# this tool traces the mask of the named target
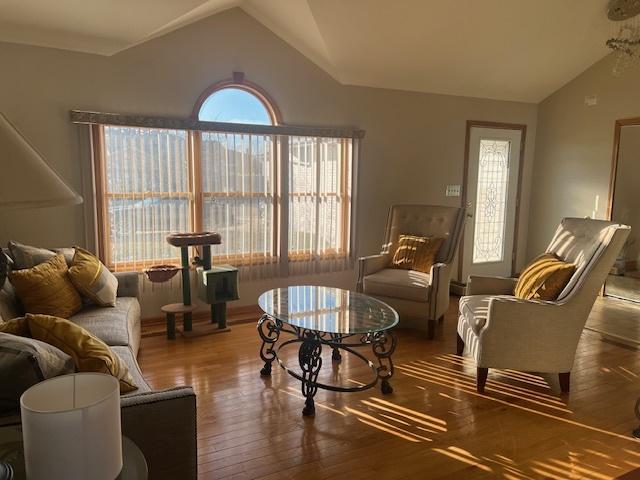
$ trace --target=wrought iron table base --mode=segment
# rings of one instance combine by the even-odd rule
[[[395,350],[397,342],[395,336],[391,330],[360,334],[337,334],[321,332],[288,325],[266,314],[258,321],[257,329],[262,340],[260,352],[261,359],[265,362],[259,373],[263,376],[271,376],[272,364],[275,359],[285,371],[295,378],[301,381],[301,390],[306,402],[302,412],[304,416],[313,416],[315,412],[314,396],[319,388],[342,392],[358,392],[374,387],[380,381],[382,394],[391,394],[393,390],[389,381],[395,371],[391,357]],[[317,382],[322,365],[322,345],[332,348],[332,360],[338,363],[341,359],[341,349],[354,355],[366,363],[372,370],[374,377],[369,383],[351,387],[330,385]],[[301,374],[287,367],[278,355],[279,350],[294,343],[300,343],[298,358]],[[354,348],[370,345],[377,360],[377,366]],[[295,336],[283,342],[276,348],[281,331]],[[358,341],[353,341],[354,337],[359,337]]]

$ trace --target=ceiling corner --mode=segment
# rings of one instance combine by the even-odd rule
[[[261,0],[244,0],[239,3],[239,7],[249,15],[268,29],[327,73],[338,82],[342,83],[342,79],[337,68],[331,58],[324,39],[313,15],[307,0],[272,0],[268,2]]]

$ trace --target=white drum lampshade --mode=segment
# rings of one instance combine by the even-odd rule
[[[20,399],[25,460],[27,477],[31,480],[87,480],[114,480],[123,468],[119,384],[117,379],[108,375],[96,373],[78,373],[53,378],[34,385],[25,392]]]

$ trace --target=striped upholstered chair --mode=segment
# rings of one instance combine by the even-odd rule
[[[560,387],[563,392],[568,392],[570,375],[577,346],[586,321],[600,289],[630,231],[630,227],[606,221],[575,218],[563,219],[546,251],[554,254],[561,260],[575,264],[577,269],[556,301],[524,300],[513,296],[517,279],[471,276],[467,284],[467,295],[461,298],[459,306],[458,337],[458,354],[462,355],[465,350],[474,358],[477,365],[477,391],[483,394],[489,368],[509,369],[530,372],[559,374]]]

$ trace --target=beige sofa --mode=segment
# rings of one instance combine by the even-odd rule
[[[139,390],[121,396],[122,432],[137,444],[147,459],[151,479],[197,479],[196,402],[196,398],[192,387],[180,387],[155,391],[147,384],[136,360],[141,339],[139,292],[139,277],[137,273],[116,273],[119,283],[115,307],[86,306],[69,320],[81,326],[97,336],[110,346],[128,366]],[[0,291],[0,323],[23,314],[8,280]],[[19,416],[0,417],[0,425],[19,423]]]

